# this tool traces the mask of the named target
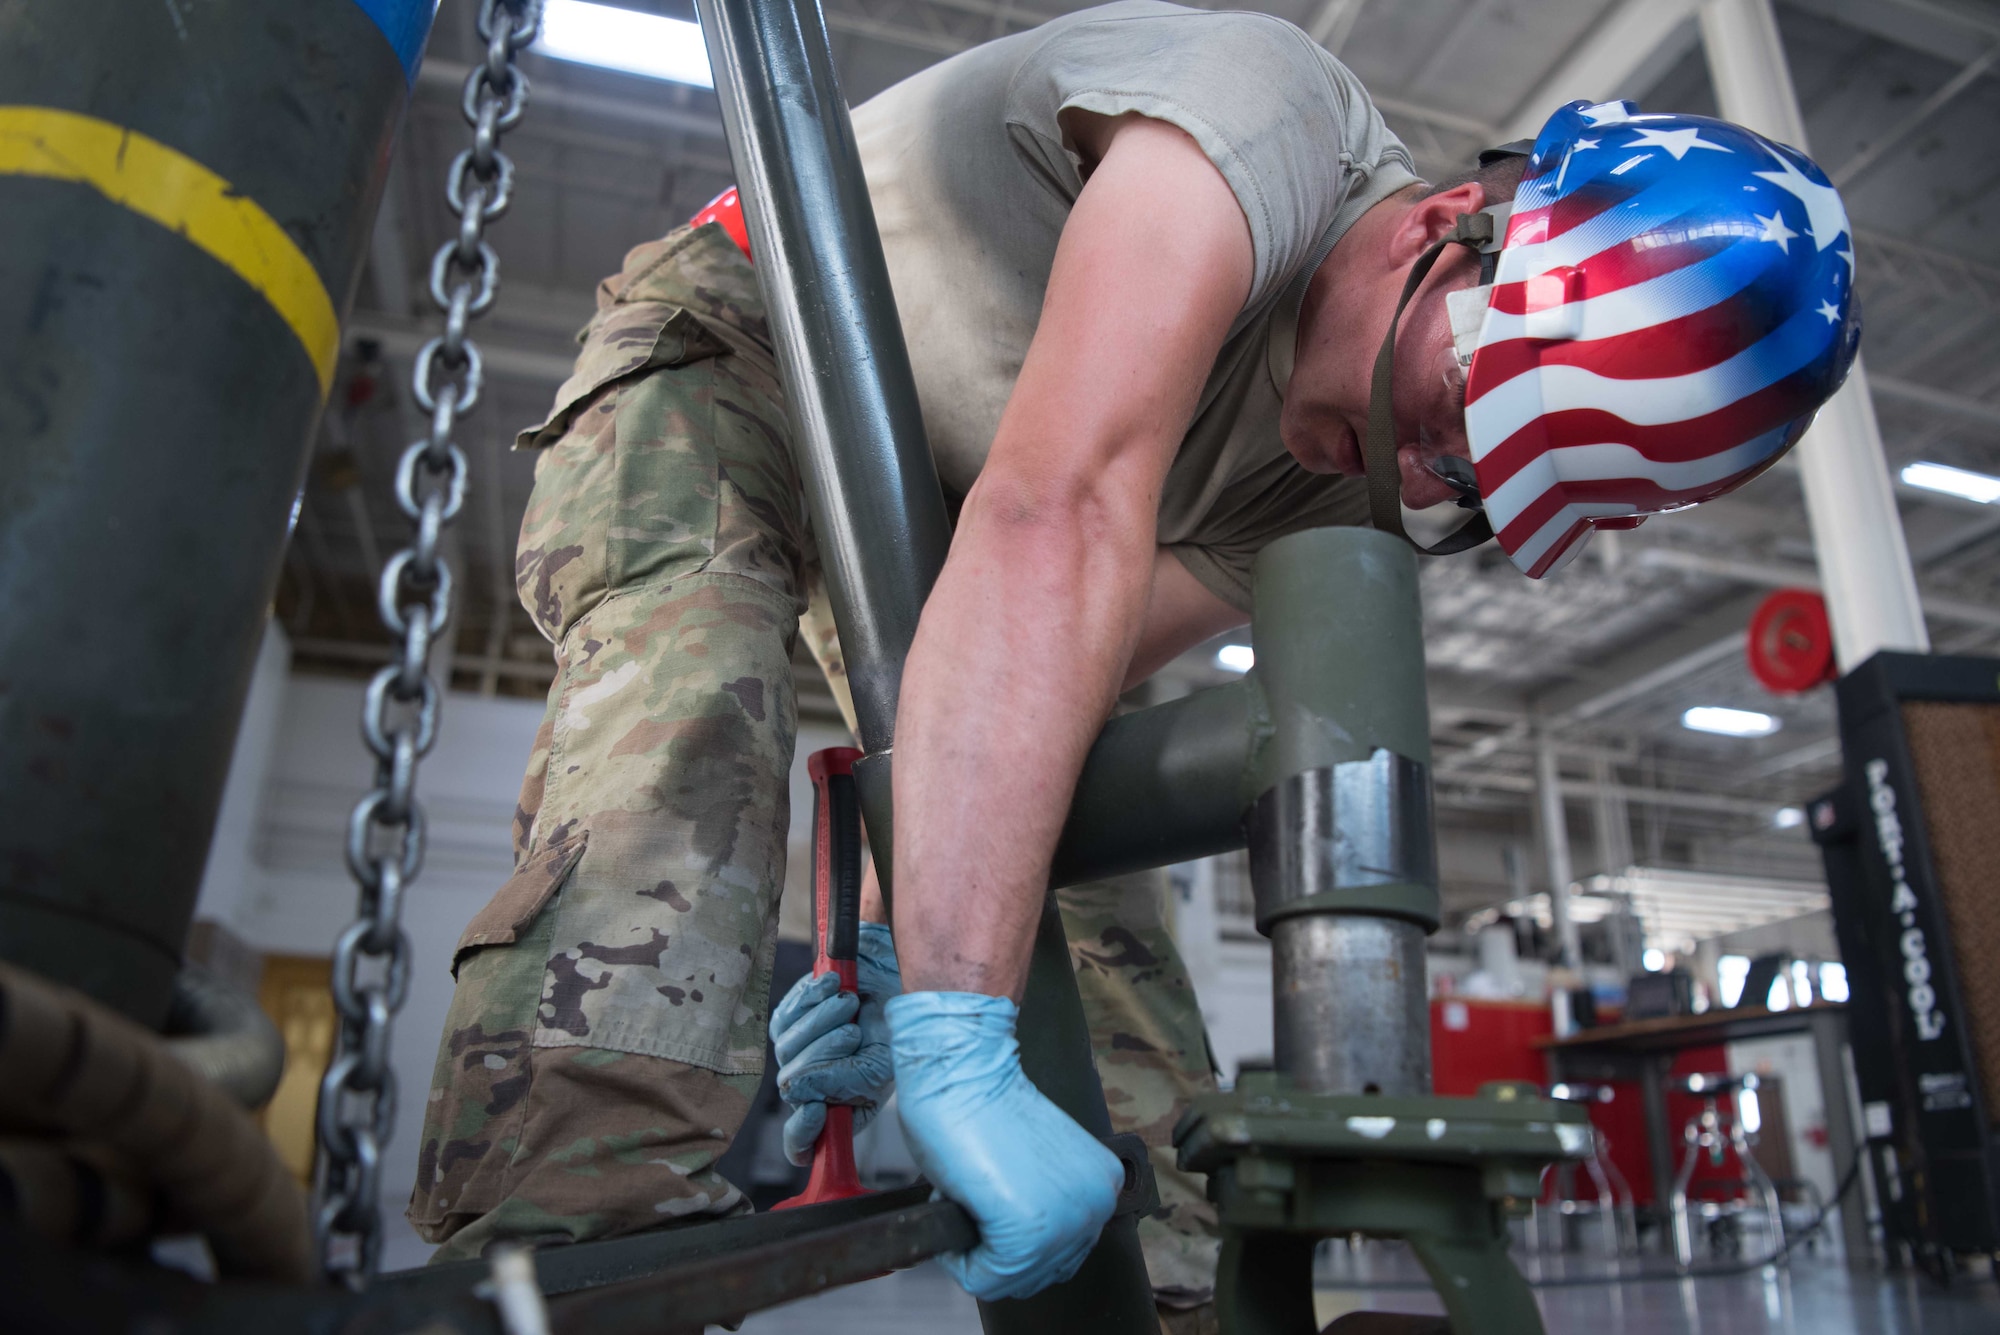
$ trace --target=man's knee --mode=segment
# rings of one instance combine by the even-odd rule
[[[750,1208],[741,1191],[713,1170],[747,1115],[759,1077],[720,1073],[660,1058],[588,1048],[535,1048],[528,1057],[531,1094],[524,1102],[517,1132],[486,1148],[505,1164],[488,1189],[450,1196],[453,1173],[446,1171],[435,1194],[414,1199],[410,1218],[428,1239],[447,1243],[434,1260],[465,1259],[499,1238],[567,1242],[622,1235],[687,1217],[732,1215]]]

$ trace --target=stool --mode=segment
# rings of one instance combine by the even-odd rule
[[[1529,1239],[1532,1250],[1542,1251],[1545,1232],[1544,1217],[1553,1213],[1556,1251],[1565,1250],[1564,1219],[1593,1214],[1604,1222],[1608,1256],[1638,1253],[1636,1202],[1627,1182],[1611,1158],[1608,1138],[1593,1123],[1587,1123],[1590,1138],[1586,1154],[1581,1159],[1559,1161],[1543,1170],[1542,1193],[1531,1207]],[[1567,1081],[1548,1088],[1550,1099],[1585,1104],[1612,1102],[1616,1091],[1608,1084]],[[1593,1197],[1578,1196],[1576,1178],[1579,1167],[1590,1182]]]
[[[1693,1259],[1692,1219],[1687,1190],[1700,1157],[1706,1152],[1711,1168],[1721,1168],[1726,1150],[1733,1149],[1741,1166],[1741,1176],[1732,1180],[1760,1204],[1775,1252],[1783,1247],[1785,1235],[1780,1198],[1771,1180],[1751,1152],[1756,1140],[1743,1130],[1735,1101],[1740,1092],[1759,1088],[1757,1075],[1700,1074],[1687,1077],[1677,1088],[1703,1099],[1702,1110],[1684,1126],[1684,1152],[1670,1198],[1676,1256],[1681,1267],[1689,1266]],[[1703,1202],[1701,1212],[1713,1224],[1719,1224],[1752,1207],[1749,1202]],[[1720,1101],[1726,1094],[1730,1099],[1729,1111],[1724,1112]]]

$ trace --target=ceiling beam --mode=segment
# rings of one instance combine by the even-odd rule
[[[1338,57],[1367,0],[1325,0],[1304,27],[1309,37],[1321,45],[1331,54]]]
[[[1785,0],[1787,7],[1797,9],[1902,47],[1957,65],[1967,64],[1985,45],[1971,35],[1979,33],[1990,39],[2000,38],[2000,22],[1989,5],[1983,7],[1985,13],[1974,13],[1969,7],[1940,5],[1924,0]]]
[[[1470,136],[1483,141],[1493,141],[1496,133],[1491,125],[1476,118],[1431,107],[1391,95],[1370,92],[1370,99],[1379,110],[1392,115],[1406,117],[1434,127]]]
[[[1653,546],[1639,553],[1639,563],[1657,568],[1674,569],[1769,588],[1788,587],[1821,588],[1817,571],[1811,567],[1717,557],[1676,548]],[[1929,618],[2000,630],[2000,608],[1946,596],[1938,596],[1926,591],[1921,594],[1922,610]]]
[[[680,110],[655,101],[593,94],[568,87],[554,79],[545,77],[536,81],[531,91],[526,124],[531,125],[537,112],[546,110],[594,116],[634,126],[723,140],[724,133],[719,111]],[[420,94],[448,101],[456,107],[471,66],[455,61],[428,58],[419,69],[415,87]]]
[[[1632,805],[1750,817],[1765,821],[1785,803],[1775,799],[1615,784],[1603,784],[1585,780],[1561,779],[1558,787],[1566,799],[1593,799],[1603,796],[1618,796]],[[1485,790],[1528,795],[1536,791],[1536,780],[1530,775],[1493,774],[1457,775],[1438,777],[1439,785],[1466,790]]]
[[[1742,651],[1749,619],[1764,594],[1733,597],[1698,617],[1609,658],[1580,680],[1543,692],[1532,701],[1536,710],[1557,724],[1585,722],[1679,680],[1689,674]]]
[[[1924,124],[1929,118],[1988,72],[2000,57],[2000,42],[1996,42],[1986,53],[1967,65],[1879,138],[1863,147],[1831,175],[1830,180],[1835,187],[1844,189]]]
[[[1870,375],[1868,384],[1876,395],[1917,405],[1937,412],[1960,417],[1991,427],[2000,428],[2000,406],[1960,393],[1896,377]]]
[[[1699,37],[1693,25],[1698,0],[1616,0],[1532,91],[1517,103],[1502,123],[1501,141],[1534,137],[1551,113],[1578,97],[1595,103],[1623,96],[1638,97],[1651,88],[1661,74],[1696,43]]]
[[[545,351],[485,335],[475,324],[469,340],[478,346],[486,373],[540,382],[552,387],[567,379],[574,366],[574,353]],[[375,311],[360,311],[351,316],[346,329],[348,336],[375,339],[390,357],[400,359],[413,358],[425,343],[440,331],[435,322],[409,317],[398,317]]]
[[[2000,308],[2000,268],[1981,263],[1963,256],[1904,238],[1862,228],[1856,231],[1861,262],[1860,273],[1865,288],[1921,283],[1937,296],[1960,301],[1970,299],[1990,307]]]

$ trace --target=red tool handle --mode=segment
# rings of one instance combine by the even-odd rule
[[[836,972],[843,992],[856,992],[858,985],[858,935],[862,872],[862,846],[859,801],[851,766],[864,755],[857,749],[840,747],[822,750],[809,757],[808,770],[815,791],[814,908],[816,950],[814,976]],[[773,1207],[783,1209],[868,1194],[859,1181],[854,1158],[852,1106],[828,1105],[826,1123],[816,1143],[810,1178],[804,1192]]]

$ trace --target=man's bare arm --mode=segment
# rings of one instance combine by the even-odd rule
[[[1133,663],[1155,586],[1158,492],[1224,337],[1248,292],[1254,258],[1246,221],[1226,183],[1189,137],[1165,123],[1132,117],[1089,123],[1078,136],[1097,161],[1060,241],[1038,329],[981,476],[967,497],[949,558],[924,612],[905,671],[895,747],[896,934],[906,988],[1019,997],[1052,852],[1085,754]],[[1169,573],[1168,597],[1188,593]]]

